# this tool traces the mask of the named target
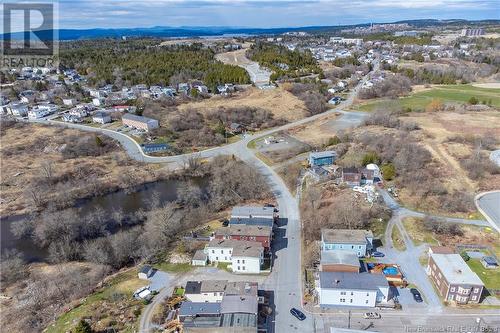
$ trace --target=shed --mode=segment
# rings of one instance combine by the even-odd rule
[[[192,259],[191,265],[194,266],[206,266],[208,259],[208,257],[204,250],[197,250],[194,255]]]
[[[484,256],[481,260],[482,265],[487,269],[495,269],[499,267],[498,262],[495,257],[491,256]]]
[[[138,277],[139,279],[143,279],[146,280],[153,274],[154,270],[151,266],[147,265],[145,265],[139,270]]]

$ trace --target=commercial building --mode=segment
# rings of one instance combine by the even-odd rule
[[[311,167],[316,166],[321,166],[330,165],[334,164],[337,155],[335,151],[322,151],[320,152],[311,152],[309,155],[309,164]]]
[[[439,294],[443,297],[445,301],[452,302],[457,304],[478,303],[481,301],[481,297],[484,286],[482,281],[477,274],[473,272],[459,254],[431,253],[429,257],[427,272],[437,289]]]
[[[126,114],[122,116],[122,120],[123,124],[134,128],[146,131],[148,131],[159,127],[159,124],[158,120],[146,117],[134,115],[135,114]]]
[[[358,257],[365,257],[373,247],[373,233],[369,230],[332,229],[323,229],[321,232],[321,247],[322,251],[351,251],[357,254]]]
[[[468,37],[470,37],[481,36],[485,34],[484,28],[466,28],[461,30],[461,36]]]
[[[319,297],[319,303],[321,307],[339,306],[362,307],[375,307],[380,303],[384,303],[388,302],[390,298],[389,290],[389,284],[383,275],[379,274],[362,273],[340,272],[320,272],[319,275],[320,278],[317,290]]]

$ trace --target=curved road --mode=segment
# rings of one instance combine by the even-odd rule
[[[500,233],[500,190],[483,193],[477,195],[475,199],[475,203],[478,210],[484,215],[487,220],[496,231]]]

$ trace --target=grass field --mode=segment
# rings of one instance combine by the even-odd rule
[[[485,269],[481,263],[479,259],[471,259],[466,262],[472,270],[478,275],[485,285],[486,288],[491,289],[500,289],[500,270],[496,269]]]
[[[491,100],[492,106],[499,108],[500,106],[500,89],[495,89],[475,87],[471,85],[440,85],[427,90],[417,92],[407,97],[402,97],[397,100],[379,99],[361,103],[352,107],[355,109],[361,111],[372,111],[389,103],[392,104],[398,103],[403,107],[409,107],[415,110],[424,110],[427,105],[434,99],[440,99],[443,103],[447,102],[466,103],[472,97],[476,97],[480,102],[485,101],[487,102]]]
[[[419,245],[425,243],[431,245],[439,245],[439,243],[433,236],[432,232],[428,230],[424,227],[421,219],[413,218],[406,218],[403,220],[403,224],[410,237],[415,245]]]
[[[394,226],[391,235],[394,246],[398,251],[402,251],[406,250],[406,247],[403,239],[399,230],[396,226]]]
[[[193,269],[195,267],[188,263],[178,263],[162,262],[162,263],[154,265],[154,268],[164,271],[174,273],[184,273],[189,271]]]

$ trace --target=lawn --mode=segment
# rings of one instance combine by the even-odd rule
[[[232,263],[218,262],[217,264],[217,268],[222,269],[220,270],[224,270],[228,272],[232,273],[232,268],[231,270],[228,266],[232,265],[230,264]]]
[[[153,265],[154,268],[167,272],[174,273],[183,273],[191,271],[194,267],[189,263],[177,263],[164,262],[157,264]]]
[[[394,226],[391,235],[394,246],[397,250],[402,251],[406,250],[406,247],[403,239],[399,230],[396,226]]]
[[[485,101],[487,102],[491,100],[492,105],[497,108],[500,107],[500,89],[491,89],[475,87],[471,85],[441,85],[431,89],[415,93],[407,97],[402,97],[395,101],[393,101],[386,99],[378,99],[362,103],[353,107],[356,109],[362,111],[372,111],[378,107],[382,107],[386,104],[390,104],[399,102],[402,107],[409,107],[415,110],[424,110],[427,105],[434,99],[440,99],[443,103],[448,102],[467,103],[471,97],[475,97],[481,102]]]
[[[434,237],[432,232],[428,230],[424,227],[422,219],[416,218],[406,218],[403,220],[403,224],[410,237],[415,245],[419,245],[425,243],[431,245],[439,245],[439,243]]]
[[[500,289],[500,270],[498,269],[495,270],[491,269],[485,269],[481,263],[479,259],[471,259],[466,262],[472,270],[478,275],[485,285],[486,289]]]
[[[59,317],[54,324],[47,327],[46,332],[51,333],[70,332],[80,319],[88,317],[99,317],[102,322],[108,319],[112,320],[117,311],[123,310],[124,314],[133,313],[138,316],[143,306],[143,303],[132,299],[133,292],[139,288],[148,284],[148,282],[137,278],[137,273],[135,269],[120,274],[107,282],[103,288],[85,298],[82,303]],[[129,323],[121,327],[126,331],[133,331],[135,328],[135,323]],[[110,311],[109,315],[105,309]]]

